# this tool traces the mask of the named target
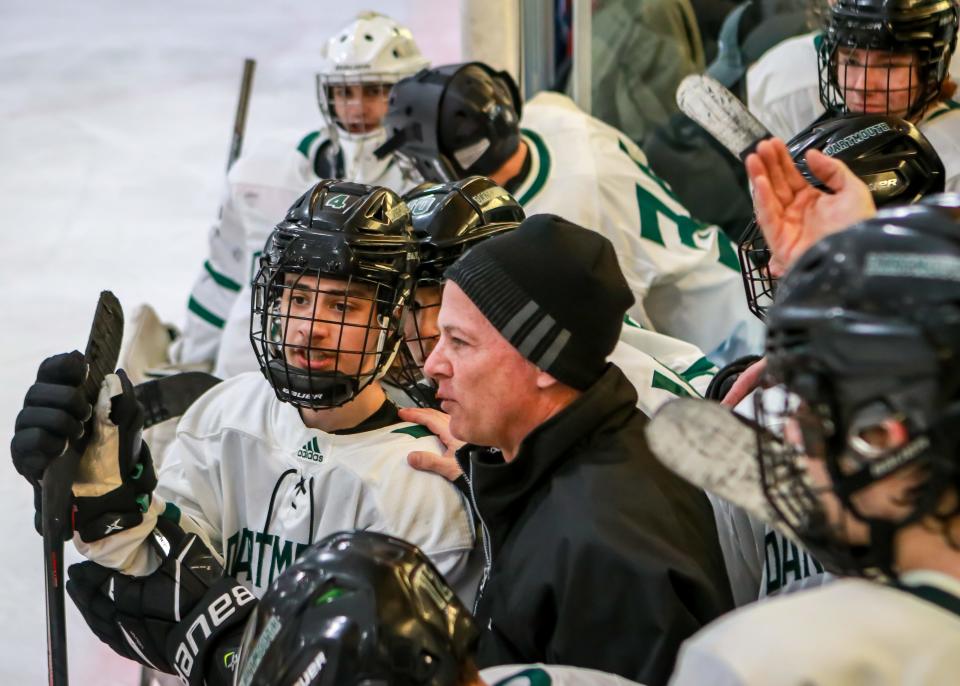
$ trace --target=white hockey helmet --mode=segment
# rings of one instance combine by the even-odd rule
[[[421,54],[410,31],[392,19],[379,13],[369,11],[360,13],[354,21],[330,38],[322,48],[323,65],[317,76],[317,90],[319,106],[329,127],[339,129],[333,135],[377,133],[373,129],[381,129],[381,124],[371,127],[367,121],[362,132],[352,122],[343,120],[347,113],[338,113],[334,105],[334,88],[363,85],[369,95],[378,95],[370,91],[378,89],[385,102],[392,84],[428,66],[429,62]]]

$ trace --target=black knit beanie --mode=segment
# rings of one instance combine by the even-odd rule
[[[616,345],[626,311],[635,301],[619,266],[613,246],[606,237],[554,215],[531,215],[516,230],[477,244],[446,270],[445,277],[457,284],[498,331],[527,359],[562,382],[578,390],[586,390],[603,374],[606,359]]]

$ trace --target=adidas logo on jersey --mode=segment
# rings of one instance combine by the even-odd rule
[[[314,437],[302,446],[297,452],[297,456],[304,459],[319,463],[323,461],[323,456],[320,450],[317,438]]]

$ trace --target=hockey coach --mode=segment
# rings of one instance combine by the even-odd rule
[[[432,428],[449,447],[445,456],[411,453],[410,464],[465,480],[484,531],[486,564],[476,608],[480,625],[486,628],[479,645],[478,665],[541,662],[599,669],[652,685],[666,683],[682,641],[733,605],[710,504],[704,494],[664,469],[651,454],[644,439],[645,416],[635,408],[637,393],[617,366],[606,362],[633,299],[608,238],[552,215],[534,215],[514,231],[476,245],[448,269],[439,318],[440,338],[424,369],[435,382],[443,413],[432,410],[404,410]]]

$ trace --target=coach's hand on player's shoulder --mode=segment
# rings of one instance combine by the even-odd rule
[[[780,275],[809,247],[824,237],[874,215],[877,211],[869,188],[842,162],[815,150],[807,151],[805,158],[808,168],[831,192],[825,192],[814,187],[801,175],[782,140],[775,138],[760,143],[746,161],[747,172],[754,189],[753,197],[757,221],[771,251],[770,269],[774,275]]]
[[[433,433],[443,444],[445,449],[443,455],[427,451],[414,451],[408,454],[408,463],[417,470],[428,471],[441,475],[452,482],[457,480],[463,474],[455,458],[456,451],[465,444],[452,436],[449,429],[450,417],[441,411],[427,408],[403,408],[398,411],[401,419],[423,425]]]

